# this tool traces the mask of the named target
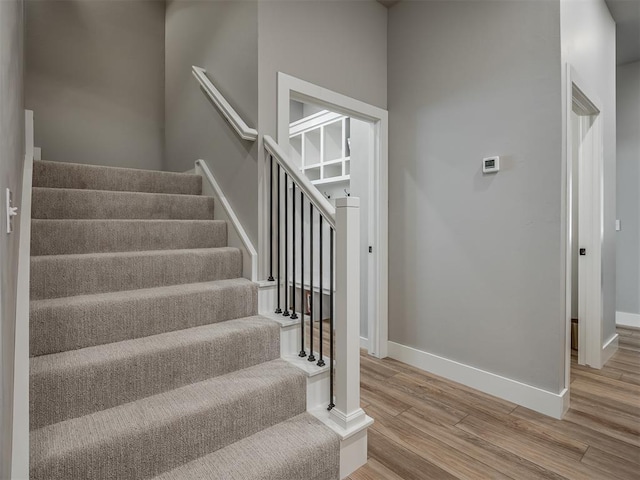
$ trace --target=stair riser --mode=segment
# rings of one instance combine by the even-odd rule
[[[85,444],[81,448],[69,451],[60,446],[53,447],[54,434],[49,427],[31,433],[32,443],[48,445],[59,452],[40,457],[32,457],[30,480],[49,480],[53,478],[77,479],[118,478],[127,479],[151,477],[212,452],[303,412],[305,408],[304,394],[295,395],[304,390],[304,377],[281,376],[277,371],[270,375],[269,384],[248,393],[244,387],[241,394],[225,396],[223,401],[212,407],[203,402],[197,411],[187,410],[177,418],[173,417],[151,422],[144,428],[131,428],[126,422],[135,425],[149,413],[142,408],[137,414],[138,418],[122,418],[118,427],[118,433],[111,437]],[[188,396],[181,400],[173,396],[171,401],[178,405],[188,402]],[[72,428],[73,424],[56,424],[50,428]]]
[[[307,412],[284,422],[259,432],[232,445],[158,476],[153,480],[198,479],[253,479],[276,480],[290,479],[319,480],[337,480],[344,477],[339,475],[340,453],[340,438]],[[364,450],[366,463],[366,443]]]
[[[100,352],[90,352],[94,355],[88,362],[86,357],[90,351],[60,353],[57,358],[43,357],[33,359],[30,377],[30,428],[34,429],[116,406],[183,386],[279,358],[279,326],[274,323],[247,319],[242,321],[246,326],[242,332],[224,325],[212,335],[203,334],[203,338],[194,339],[192,332],[176,332],[174,338],[181,337],[183,341],[169,349],[163,344],[171,333],[137,342],[123,342],[119,347],[128,351],[120,357],[106,356],[114,350],[104,349]]]
[[[31,256],[46,255],[76,254],[112,252],[203,248],[213,248],[226,246],[227,242],[226,221],[181,221],[169,220],[165,221],[115,220],[46,220],[36,219],[32,221],[31,240]]]
[[[59,256],[43,256],[31,258],[31,280],[30,291],[32,300],[127,290],[237,278],[242,277],[242,257],[239,250],[230,248],[207,250],[187,250],[117,254],[102,254]]]
[[[202,190],[202,177],[195,175],[178,174],[168,172],[137,170],[88,165],[73,164],[58,162],[35,161],[34,166],[33,187],[42,187],[103,190],[200,195]]]
[[[213,286],[205,290],[191,291],[187,290],[183,293],[165,293],[154,290],[141,290],[133,292],[125,292],[124,296],[111,295],[107,298],[96,298],[81,302],[55,302],[39,301],[31,302],[30,321],[30,355],[35,356],[66,351],[142,337],[250,316],[257,314],[257,287],[253,284],[244,284],[239,286],[223,287]]]
[[[75,190],[48,188],[34,188],[32,199],[32,218],[39,219],[182,219],[209,220],[213,219],[213,198],[201,196],[177,195],[105,191],[91,190]]]

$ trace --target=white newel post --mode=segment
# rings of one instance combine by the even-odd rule
[[[355,197],[345,197],[336,199],[336,264],[335,335],[335,373],[335,406],[331,411],[331,418],[341,427],[347,430],[366,420],[365,413],[360,407],[360,273],[360,199]]]

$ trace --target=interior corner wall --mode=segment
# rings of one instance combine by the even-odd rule
[[[164,98],[164,1],[63,0],[57,1],[27,0],[26,5],[26,40],[25,102],[27,108],[34,111],[36,147],[41,147],[43,159],[48,160],[161,170],[163,159]]]
[[[389,117],[389,284],[389,340],[556,394],[564,388],[564,344],[565,332],[561,234],[561,136],[560,15],[558,1],[467,1],[449,2],[400,2],[389,9],[388,49]],[[482,174],[482,158],[500,154],[500,171],[495,174]]]
[[[250,127],[256,127],[258,121],[258,3],[254,1],[221,0],[215,1],[167,0],[166,9],[166,82],[165,105],[166,116],[165,131],[165,170],[186,171],[194,168],[194,161],[201,159],[205,161],[221,186],[253,243],[257,246],[258,234],[258,175],[257,160],[258,142],[242,141],[223,116],[203,92],[192,74],[192,65],[207,69],[207,76]]]
[[[0,1],[0,173],[1,211],[5,212],[5,188],[11,188],[16,206],[20,204],[24,157],[23,54],[23,0]],[[0,234],[0,425],[0,478],[11,478],[13,395],[14,350],[19,236],[19,221],[14,222],[14,232],[8,235],[4,230],[4,217],[2,224],[3,230]]]
[[[640,130],[640,61],[617,66],[617,215],[621,222],[621,230],[617,232],[616,253],[617,265],[616,282],[617,292],[616,311],[637,315],[640,319]]]
[[[603,311],[602,340],[604,345],[615,335],[616,287],[616,239],[615,235],[616,203],[616,59],[615,25],[604,0],[561,0],[561,30],[563,86],[566,64],[570,63],[582,82],[587,94],[595,95],[601,103],[599,107],[603,116],[603,205],[604,211],[602,249],[602,269]],[[563,108],[562,131],[565,137],[568,120]],[[562,91],[564,105],[565,88]]]

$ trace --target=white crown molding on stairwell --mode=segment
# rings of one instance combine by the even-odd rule
[[[298,167],[290,160],[288,156],[275,141],[272,137],[266,134],[263,138],[265,148],[270,155],[278,162],[284,170],[300,188],[314,206],[323,216],[331,227],[335,228],[336,224],[335,217],[335,210],[333,206],[319,191],[311,182],[307,177],[300,172]]]
[[[194,76],[198,81],[205,92],[237,133],[240,138],[250,141],[254,141],[258,138],[258,133],[256,129],[249,127],[246,123],[213,84],[206,75],[206,69],[192,65],[192,72]]]
[[[559,393],[554,393],[511,379],[426,352],[407,346],[389,341],[389,356],[397,360],[483,392],[506,400],[555,418],[560,419],[568,407],[568,389],[564,389]]]
[[[616,325],[636,328],[640,328],[640,314],[617,311],[616,314]]]
[[[371,288],[375,293],[373,313],[369,321],[368,329],[369,345],[369,354],[379,358],[387,357],[388,329],[388,114],[386,110],[284,73],[278,71],[277,84],[277,144],[288,154],[290,130],[290,99],[314,104],[334,112],[371,123],[372,134],[375,139],[372,162],[373,170],[373,235],[372,239],[374,271],[371,275]],[[266,244],[261,243],[261,254],[265,254],[267,248]],[[268,238],[267,231],[262,231],[262,238]],[[261,218],[269,213],[265,210],[261,212]],[[268,191],[263,187],[263,192]]]
[[[20,207],[20,225],[19,234],[16,317],[15,330],[15,345],[13,399],[13,417],[11,479],[29,479],[29,354],[30,262],[32,186],[34,151],[34,130],[33,111],[25,110],[25,155],[23,167],[22,192]]]
[[[228,246],[237,248],[241,250],[243,258],[243,277],[255,282],[258,278],[258,256],[256,250],[225,195],[217,181],[204,161],[200,159],[195,162],[195,172],[203,177],[203,194],[214,197],[216,207],[222,208],[214,208],[214,219],[226,221],[229,228],[227,232],[228,242]]]

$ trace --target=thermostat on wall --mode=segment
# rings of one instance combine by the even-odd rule
[[[499,171],[499,164],[500,156],[495,156],[493,157],[488,157],[483,159],[483,163],[482,165],[483,169],[483,173],[494,173]]]

